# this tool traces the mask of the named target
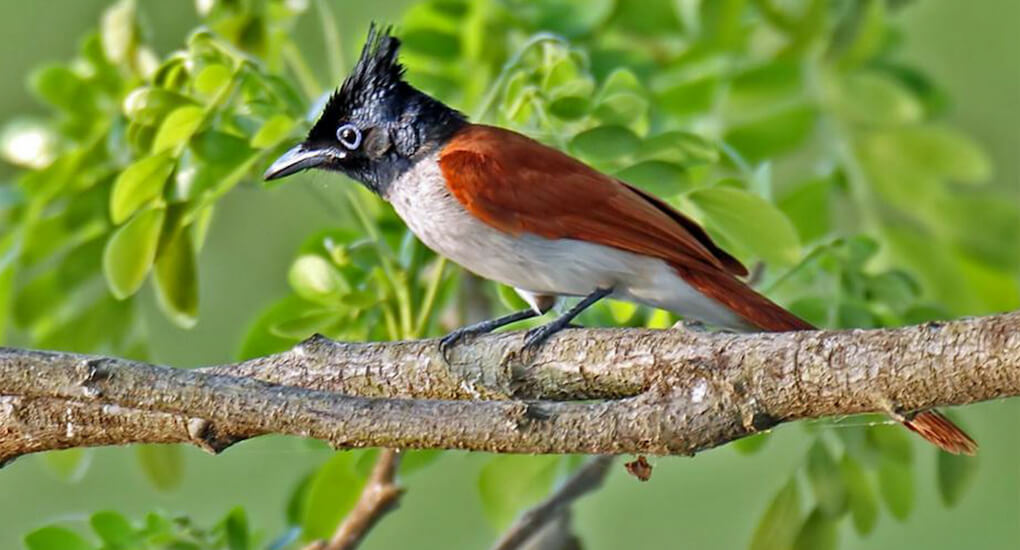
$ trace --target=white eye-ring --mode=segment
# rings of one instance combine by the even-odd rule
[[[337,138],[343,146],[350,150],[355,150],[360,146],[362,139],[362,134],[360,130],[353,125],[348,123],[340,126],[337,130],[336,134]]]

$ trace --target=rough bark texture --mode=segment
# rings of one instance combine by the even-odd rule
[[[322,438],[339,447],[454,448],[504,452],[612,454],[621,453],[688,454],[795,419],[872,412],[895,413],[1020,395],[1020,312],[888,330],[737,335],[673,330],[568,330],[549,341],[527,366],[517,359],[522,333],[497,334],[464,343],[453,350],[450,365],[444,362],[434,341],[349,344],[313,338],[287,352],[232,365],[193,370],[174,369],[114,358],[0,348],[0,463],[30,452],[83,446],[182,441],[216,452],[236,441],[264,433],[283,433]]]

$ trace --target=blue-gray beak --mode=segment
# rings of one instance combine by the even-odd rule
[[[333,149],[310,149],[304,144],[299,144],[289,150],[276,160],[266,171],[263,176],[266,181],[282,178],[304,170],[317,167],[331,160],[341,160],[346,157],[346,153],[342,151]]]

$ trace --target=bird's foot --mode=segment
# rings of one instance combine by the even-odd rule
[[[525,335],[524,343],[521,349],[522,356],[530,358],[534,356],[547,340],[554,334],[566,328],[581,328],[580,326],[566,323],[559,323],[554,321],[528,330]]]
[[[490,332],[483,327],[479,327],[475,325],[471,325],[459,328],[452,331],[440,339],[439,344],[439,350],[445,362],[450,363],[449,353],[453,347],[467,337],[471,337]]]
[[[534,317],[539,314],[531,309],[526,309],[496,318],[469,325],[452,331],[440,340],[439,347],[442,356],[447,363],[450,364],[449,352],[453,347],[466,337],[471,337],[489,333],[508,324],[530,318]]]

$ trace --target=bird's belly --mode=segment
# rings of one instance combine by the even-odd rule
[[[599,289],[613,288],[613,297],[658,307],[715,324],[737,327],[744,324],[726,308],[693,289],[664,261],[593,243],[571,239],[549,239],[529,233],[514,235],[502,232],[474,217],[450,194],[435,162],[426,159],[399,178],[387,192],[387,197],[415,235],[430,248],[479,275],[535,294],[582,296]]]

